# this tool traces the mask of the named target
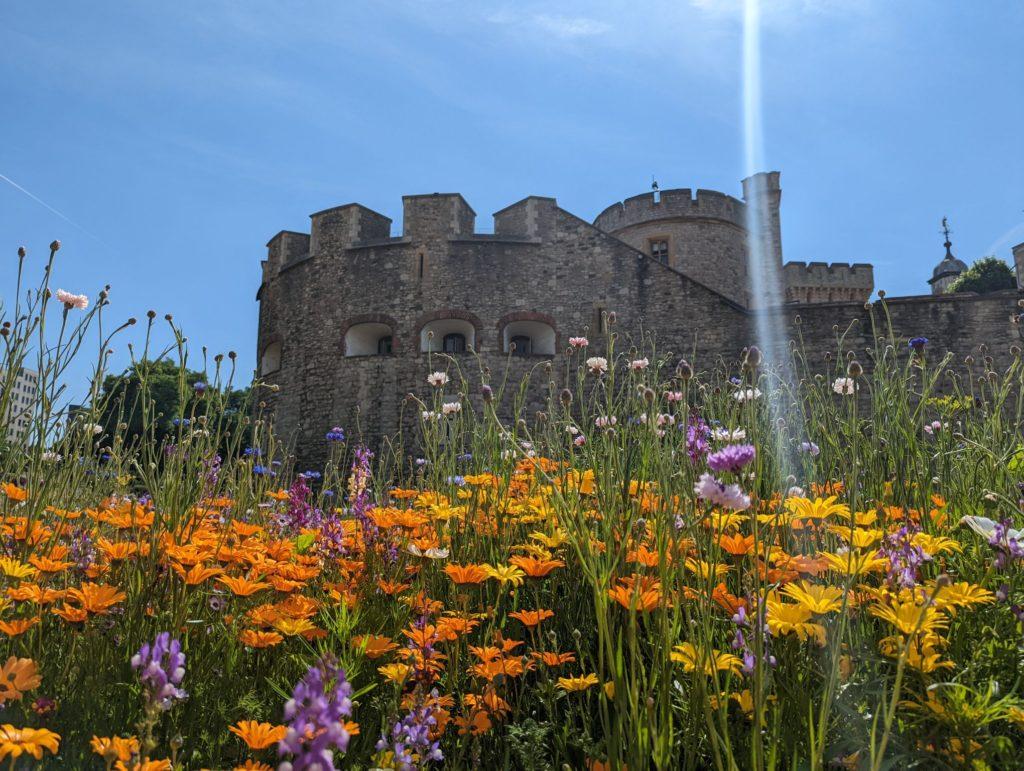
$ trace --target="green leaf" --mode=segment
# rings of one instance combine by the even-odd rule
[[[296,549],[299,554],[305,553],[313,544],[315,539],[315,535],[308,533],[299,536],[296,540]]]

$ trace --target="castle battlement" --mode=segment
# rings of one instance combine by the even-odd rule
[[[785,286],[786,302],[807,302],[865,301],[870,298],[874,287],[873,266],[866,263],[829,263],[821,261],[805,262],[796,261],[783,264],[782,276]]]
[[[714,190],[682,188],[646,193],[631,197],[608,207],[595,218],[594,225],[607,232],[613,233],[636,224],[665,219],[710,219],[723,221],[741,228],[745,227],[746,208],[743,202],[731,196]]]
[[[314,256],[348,248],[357,243],[390,237],[391,219],[360,204],[353,203],[326,209],[311,215],[310,254]]]

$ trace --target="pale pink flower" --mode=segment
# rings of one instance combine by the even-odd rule
[[[608,362],[606,358],[602,357],[592,357],[587,359],[586,364],[591,373],[599,375],[608,371]]]
[[[443,372],[437,371],[428,375],[427,380],[428,384],[435,387],[442,387],[449,381],[447,374]]]
[[[573,439],[573,444],[578,447],[582,446],[586,443],[586,439],[584,435],[580,434],[581,435],[576,436],[574,440]]]
[[[674,402],[679,402],[683,400],[683,393],[680,391],[666,391],[664,395],[667,401],[671,403]]]
[[[58,289],[55,294],[57,300],[64,305],[66,309],[73,309],[85,310],[89,304],[89,298],[85,295],[77,295],[62,289]]]
[[[461,412],[462,407],[461,403],[457,402],[450,402],[442,404],[442,413],[447,416]]]
[[[589,345],[589,340],[585,337],[571,337],[569,340],[569,345],[574,348],[580,348],[585,347]]]
[[[835,393],[842,395],[852,395],[857,388],[855,381],[851,378],[845,377],[840,377],[835,380],[832,387]]]
[[[595,425],[599,428],[609,428],[613,427],[617,424],[617,420],[616,416],[601,416],[595,419]]]
[[[643,358],[631,361],[629,365],[631,370],[638,371],[648,368],[649,364],[649,360],[645,357]]]

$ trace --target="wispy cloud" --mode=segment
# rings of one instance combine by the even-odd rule
[[[487,21],[493,24],[513,26],[565,40],[593,37],[603,35],[612,29],[612,25],[608,22],[586,16],[566,16],[543,13],[520,13],[504,10],[487,16]]]

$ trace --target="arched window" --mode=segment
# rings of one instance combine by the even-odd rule
[[[502,331],[503,350],[515,356],[555,355],[556,335],[554,328],[546,322],[531,320],[512,321],[505,325]]]
[[[442,350],[446,353],[463,353],[466,349],[466,336],[461,333],[455,332],[444,335]]]
[[[346,357],[381,355],[392,354],[393,346],[392,330],[388,324],[377,322],[365,322],[351,325],[346,331],[344,341]]]
[[[282,345],[280,342],[274,342],[266,346],[260,360],[260,375],[266,375],[278,371],[281,365]]]
[[[463,353],[475,349],[476,344],[474,324],[467,320],[459,318],[449,318],[431,321],[425,324],[420,331],[420,350],[424,352],[441,352],[453,354]]]
[[[514,356],[528,356],[532,354],[532,340],[528,335],[518,334],[511,337],[509,341],[509,352]]]

